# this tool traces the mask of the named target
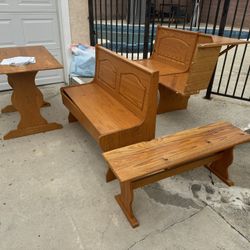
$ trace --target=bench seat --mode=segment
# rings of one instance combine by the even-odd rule
[[[80,114],[74,114],[79,121],[84,120],[83,114],[87,117],[89,121],[94,127],[97,134],[92,136],[98,136],[107,134],[119,131],[124,129],[128,129],[135,126],[139,126],[141,122],[139,118],[126,108],[106,91],[101,87],[98,84],[92,83],[90,84],[86,84],[79,86],[67,88],[64,88],[64,92],[77,107],[81,111]]]
[[[154,70],[156,71],[160,71],[161,72],[161,76],[163,75],[167,75],[174,74],[183,73],[183,70],[167,64],[156,60],[150,59],[146,59],[148,60],[141,60],[135,61],[139,64]]]
[[[250,141],[250,136],[231,124],[226,122],[219,122],[205,126],[187,130],[171,135],[152,140],[148,142],[143,142],[132,145],[111,151],[103,154],[107,162],[109,167],[119,181],[121,188],[121,194],[115,197],[133,227],[138,226],[138,222],[133,214],[132,208],[133,194],[133,189],[146,185],[179,173],[202,166],[206,167],[211,171],[219,178],[228,185],[233,185],[233,182],[229,179],[228,168],[233,161],[233,150],[234,146]]]

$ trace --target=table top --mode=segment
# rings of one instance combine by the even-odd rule
[[[214,35],[208,35],[212,37],[213,42],[209,43],[200,44],[199,47],[212,47],[225,46],[245,44],[250,43],[250,41],[237,39],[233,38],[226,37]]]
[[[33,64],[29,64],[21,66],[6,66],[0,65],[0,74],[11,74],[29,72],[48,70],[57,69],[63,68],[63,67],[50,53],[45,47],[41,46],[28,46],[24,47],[18,47],[0,48],[0,62],[4,59],[19,56],[30,56],[35,57],[37,63]]]

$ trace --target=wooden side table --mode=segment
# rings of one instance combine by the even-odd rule
[[[55,123],[48,123],[46,119],[41,114],[39,109],[43,106],[50,106],[49,103],[44,101],[42,93],[35,84],[35,78],[38,71],[57,69],[64,68],[48,51],[44,46],[31,46],[29,47],[0,48],[0,61],[6,58],[9,58],[17,56],[34,56],[36,59],[36,63],[20,66],[4,66],[0,65],[0,74],[6,74],[8,78],[8,82],[13,89],[13,93],[11,99],[13,105],[9,105],[2,109],[2,113],[17,111],[20,113],[20,121],[16,129],[11,131],[4,135],[3,139],[9,139],[46,131],[62,128],[62,125]]]

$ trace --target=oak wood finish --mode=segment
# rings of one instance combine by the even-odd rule
[[[64,105],[70,110],[69,121],[78,120],[81,124],[92,136],[99,144],[102,150],[106,151],[110,150],[142,141],[150,140],[155,137],[155,130],[157,103],[158,73],[139,65],[104,48],[96,45],[96,73],[93,81],[87,84],[65,87],[61,89],[62,98]],[[108,172],[106,177],[108,181],[113,178],[112,172]]]
[[[149,59],[136,61],[137,63],[160,72],[159,84],[159,88],[161,96],[160,101],[160,105],[158,109],[158,113],[162,113],[186,108],[188,99],[191,95],[199,93],[200,90],[207,88],[215,68],[219,56],[236,45],[248,43],[248,41],[241,40],[217,36],[208,35],[195,32],[181,30],[158,26],[153,54]],[[228,47],[221,52],[221,47],[228,45]],[[164,92],[163,87],[167,88]]]
[[[17,111],[15,107],[12,105],[8,105],[0,110],[2,111],[0,112],[4,113],[8,113],[15,112]],[[49,102],[43,101],[43,103],[41,107],[50,107],[51,105]]]
[[[49,52],[45,47],[41,46],[28,46],[24,47],[16,47],[4,48],[0,48],[0,61],[1,61],[6,58],[9,58],[19,56],[33,56],[37,59],[35,64],[29,64],[21,66],[6,66],[0,65],[0,73],[3,74],[14,74],[19,73],[34,72],[46,70],[59,69],[64,67],[49,53]]]
[[[209,125],[183,131],[170,136],[166,136],[146,142],[139,143],[107,152],[103,153],[103,155],[108,164],[110,170],[119,181],[121,186],[121,194],[115,197],[133,228],[139,224],[134,215],[132,210],[133,192],[132,190],[157,181],[204,165],[229,186],[234,184],[229,178],[228,169],[233,161],[233,148],[237,145],[243,143],[250,142],[250,136],[227,122],[218,122]]]
[[[230,148],[224,152],[224,157],[223,157],[217,161],[213,162],[211,165],[206,165],[207,168],[212,172],[225,183],[230,186],[234,185],[233,181],[229,179],[228,168],[232,163],[233,161],[233,148]]]
[[[184,96],[171,90],[172,89],[167,88],[164,86],[160,84],[159,85],[159,92],[160,96],[158,106],[157,112],[160,114],[161,113],[169,112],[179,110],[186,109],[188,104],[188,99],[189,101],[190,96]]]
[[[52,130],[62,128],[61,124],[55,123],[48,123],[45,118],[43,118],[40,112],[40,108],[50,106],[49,103],[44,101],[42,93],[37,87],[35,83],[35,78],[38,71],[43,70],[58,69],[63,67],[43,46],[32,46],[28,47],[0,48],[0,61],[3,59],[18,56],[34,56],[36,59],[36,63],[22,66],[0,66],[0,74],[7,74],[8,78],[8,82],[13,89],[12,98],[11,96],[12,105],[8,105],[2,109],[2,113],[18,111],[20,114],[20,121],[16,129],[7,133],[3,138],[8,139]]]

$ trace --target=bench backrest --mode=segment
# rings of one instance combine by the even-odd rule
[[[196,50],[194,54],[192,65],[191,65],[187,81],[186,80],[185,90],[184,90],[186,94],[191,94],[196,93],[203,89],[206,89],[208,86],[216,66],[221,48],[221,46],[213,47],[203,47],[205,48],[198,46],[201,44],[206,44],[213,43],[213,40],[211,35],[199,34],[198,39]]]
[[[200,47],[199,44],[208,44],[213,43],[213,39],[211,35],[202,34],[197,32],[186,31],[162,27],[158,27],[155,47],[154,52],[152,57],[163,62],[163,58],[162,54],[165,53],[165,61],[166,65],[170,65],[182,70],[183,74],[179,74],[175,75],[171,74],[167,75],[160,79],[161,83],[175,91],[184,95],[190,95],[198,93],[201,90],[207,88],[215,68],[220,50],[221,46],[213,47]]]
[[[151,58],[162,62],[166,64],[166,66],[172,66],[177,69],[181,69],[182,74],[163,74],[163,78],[160,71],[160,83],[183,95],[190,95],[198,93],[199,91],[208,87],[210,81],[217,63],[221,48],[224,45],[236,45],[248,42],[241,40],[211,35],[190,31],[181,30],[158,26],[156,39],[153,53]]]
[[[95,81],[118,101],[121,103],[137,116],[141,119],[152,115],[155,116],[157,107],[157,92],[159,77],[159,72],[150,70],[131,61],[98,45],[96,47],[96,68]]]
[[[162,62],[177,68],[184,71],[188,70],[191,64],[194,53],[196,48],[198,37],[198,32],[192,32],[158,26],[157,31],[156,39],[155,41],[154,50],[151,58]]]

